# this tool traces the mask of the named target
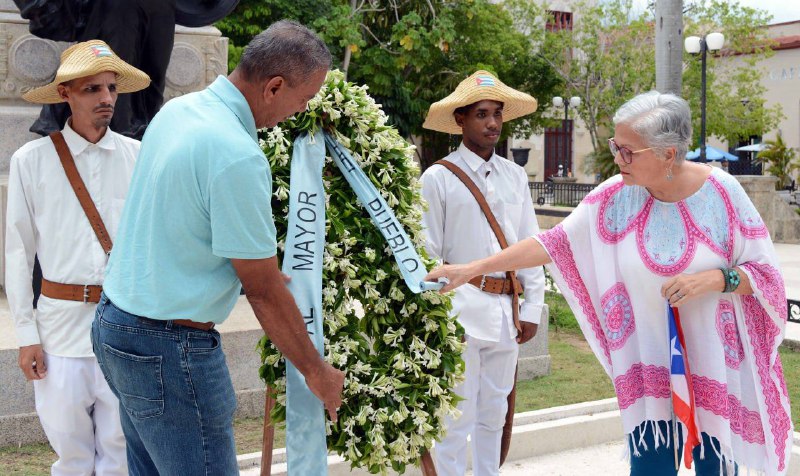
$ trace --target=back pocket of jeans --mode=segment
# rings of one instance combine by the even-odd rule
[[[103,344],[105,366],[109,373],[114,387],[123,406],[129,415],[136,418],[146,418],[160,416],[164,410],[164,396],[162,374],[162,356],[140,356],[127,353],[114,348],[107,344]]]

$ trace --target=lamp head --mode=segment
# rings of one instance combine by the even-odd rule
[[[724,42],[724,36],[722,33],[714,32],[706,35],[705,39],[708,49],[712,51],[717,51],[723,48]]]
[[[563,107],[564,103],[563,97],[557,96],[553,98],[552,103],[554,107],[559,108]]]
[[[684,44],[686,52],[692,54],[697,54],[701,52],[701,46],[702,38],[695,36],[690,36],[685,39]]]

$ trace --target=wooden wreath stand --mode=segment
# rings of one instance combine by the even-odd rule
[[[267,387],[265,397],[265,408],[263,432],[262,457],[261,460],[261,476],[271,476],[272,457],[274,442],[274,425],[271,424],[270,418],[271,412],[275,404],[275,400],[271,395],[269,387]],[[421,457],[420,462],[420,466],[423,476],[438,476],[430,453],[427,450]]]
[[[261,471],[261,476],[271,476],[272,457],[274,444],[274,425],[272,425],[270,417],[272,410],[275,404],[275,400],[271,395],[270,387],[267,386],[265,396],[265,407],[263,431],[262,446]]]

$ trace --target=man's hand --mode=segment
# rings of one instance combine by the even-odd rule
[[[344,383],[344,373],[336,369],[322,359],[310,339],[303,317],[286,285],[289,278],[286,274],[280,272],[276,257],[250,260],[242,259],[232,259],[231,261],[241,281],[256,317],[267,335],[288,360],[292,362],[305,378],[310,390],[322,401],[333,421],[337,419],[336,413],[341,404],[341,396]]]
[[[34,345],[24,346],[19,348],[19,366],[27,380],[40,380],[47,376],[47,370],[44,358],[44,353],[41,344],[36,344]]]
[[[337,414],[342,402],[342,395],[345,373],[333,367],[326,362],[316,371],[306,377],[306,382],[309,388],[323,403],[332,421],[336,422],[338,418]]]
[[[536,334],[538,330],[538,324],[536,324],[524,321],[521,321],[522,332],[517,336],[516,340],[518,344],[523,344],[527,342],[533,338]]]

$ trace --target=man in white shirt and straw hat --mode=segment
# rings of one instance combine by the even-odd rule
[[[449,263],[463,263],[493,255],[505,247],[539,232],[524,168],[494,153],[504,122],[536,111],[537,101],[529,95],[510,88],[489,72],[477,71],[459,84],[452,94],[431,106],[423,127],[440,132],[463,135],[458,149],[426,170],[422,177],[423,195],[430,206],[423,216],[428,254]],[[541,317],[544,292],[543,268],[537,267],[511,273],[482,276],[455,291],[453,312],[465,329],[465,381],[454,391],[465,400],[459,403],[461,417],[446,420],[446,434],[435,450],[436,467],[440,476],[464,475],[466,468],[466,448],[469,435],[473,452],[473,475],[498,475],[501,462],[501,436],[504,441],[503,450],[507,452],[508,442],[503,431],[508,412],[513,419],[512,398],[508,398],[513,389],[519,346],[534,337]],[[524,302],[520,305],[519,292],[524,293]]]
[[[126,449],[119,416],[119,404],[105,380],[92,351],[90,330],[103,281],[105,268],[140,145],[138,141],[120,135],[108,129],[118,94],[138,91],[148,86],[150,79],[146,74],[124,62],[103,41],[93,40],[76,44],[64,51],[54,81],[22,95],[25,100],[40,104],[68,103],[72,114],[63,130],[25,144],[12,155],[9,176],[6,241],[6,290],[19,345],[19,365],[26,378],[33,381],[37,413],[50,443],[59,457],[52,467],[52,475],[127,475]],[[42,269],[42,294],[34,310],[31,280],[34,258],[37,253]]]

